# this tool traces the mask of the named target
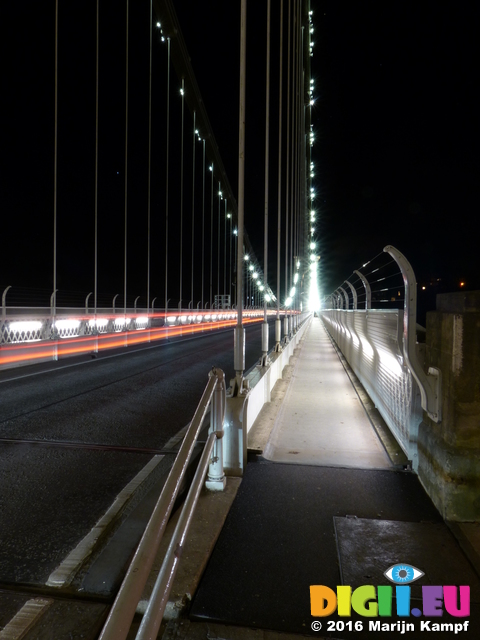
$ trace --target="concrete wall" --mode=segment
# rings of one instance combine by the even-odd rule
[[[463,522],[480,521],[480,291],[437,295],[437,311],[427,313],[426,367],[435,366],[442,371],[442,421],[437,425],[424,414],[418,433],[419,478],[442,515],[447,520]]]

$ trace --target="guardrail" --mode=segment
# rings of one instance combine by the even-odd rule
[[[238,313],[234,310],[198,310],[159,312],[153,314],[137,313],[132,310],[119,314],[106,313],[86,314],[74,309],[58,309],[56,315],[52,316],[49,309],[44,308],[15,310],[9,307],[9,313],[0,319],[0,370],[23,365],[48,361],[70,356],[90,353],[94,355],[102,350],[141,344],[158,340],[235,326]],[[261,321],[264,316],[263,310],[247,310],[243,311],[243,322],[247,324]],[[275,315],[275,310],[269,310],[268,315]]]
[[[422,408],[436,422],[440,422],[441,375],[439,370],[431,368],[426,374],[421,365],[420,348],[416,340],[416,284],[415,275],[409,262],[398,250],[389,245],[384,250],[392,259],[403,282],[388,286],[395,274],[381,272],[381,267],[372,268],[369,274],[356,271],[365,301],[365,309],[357,309],[359,293],[349,280],[344,281],[347,287],[340,286],[328,297],[333,308],[323,309],[321,313],[325,326],[352,369],[374,402],[380,413],[410,460],[415,471],[418,464],[417,444],[418,428],[423,417]],[[404,288],[403,309],[371,309],[372,301],[399,303],[396,297],[398,288]],[[395,294],[391,298],[390,289]]]
[[[161,623],[181,554],[186,536],[205,476],[209,466],[208,485],[210,489],[222,489],[225,485],[221,440],[223,436],[223,427],[226,403],[224,374],[222,370],[213,368],[209,375],[209,380],[159,498],[100,635],[98,640],[126,640],[139,601],[149,575],[196,442],[204,421],[210,402],[212,402],[209,435],[174,533],[157,579],[148,605],[136,637],[139,640],[156,637]],[[211,458],[214,447],[215,451],[213,462]]]
[[[379,411],[415,469],[417,465],[417,445],[418,427],[422,419],[422,412],[419,388],[404,360],[402,346],[403,310],[354,310],[334,309],[322,311],[321,315],[326,328]]]

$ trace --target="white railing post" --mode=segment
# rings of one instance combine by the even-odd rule
[[[58,347],[57,343],[58,333],[56,326],[56,294],[59,289],[55,289],[51,295],[50,300],[51,329],[50,335],[50,339],[54,340],[53,350],[52,355],[52,359],[56,361],[58,360]]]
[[[288,344],[289,338],[289,323],[288,316],[289,315],[285,314],[283,324],[283,332],[284,336],[283,340],[285,345]]]
[[[214,491],[223,491],[226,485],[226,481],[223,464],[223,437],[224,433],[223,426],[226,404],[226,392],[224,372],[220,369],[212,369],[209,375],[217,377],[217,382],[212,400],[210,428],[208,433],[215,433],[217,438],[215,442],[213,459],[209,466],[207,479],[205,484],[207,489]]]
[[[91,292],[86,296],[85,303],[85,314],[87,314],[89,313],[88,308],[89,310],[88,303],[89,299],[93,292]]]
[[[366,297],[365,302],[365,309],[371,309],[371,288],[369,283],[366,277],[360,271],[356,270],[354,272],[361,280],[363,285],[364,285]]]
[[[356,290],[352,284],[347,280],[345,282],[349,287],[352,293],[353,303],[353,309],[356,310],[357,310],[357,294]]]
[[[417,285],[414,272],[409,262],[403,254],[392,246],[388,244],[383,251],[389,253],[396,261],[401,271],[405,286],[404,307],[403,348],[405,360],[419,386],[421,398],[421,406],[435,423],[441,422],[441,403],[442,399],[441,390],[441,373],[438,368],[430,367],[426,375],[418,359],[416,351],[416,316],[417,298],[416,289]]]
[[[11,287],[11,284],[4,289],[2,296],[2,320],[5,320],[6,318],[6,295],[8,291]]]
[[[347,293],[345,289],[344,288],[340,286],[339,289],[340,291],[343,295],[345,299],[345,309],[348,310],[349,310],[349,298]]]

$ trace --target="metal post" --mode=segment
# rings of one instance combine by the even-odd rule
[[[92,292],[91,292],[86,296],[85,303],[85,314],[87,314],[89,313],[88,308],[88,301],[90,297],[92,294]]]
[[[204,307],[204,282],[205,260],[205,139],[203,139],[203,177],[202,200],[202,273],[201,296],[201,304],[202,310]]]
[[[276,340],[275,350],[280,352],[281,332],[280,307],[280,263],[281,241],[281,231],[282,177],[282,112],[283,90],[283,22],[283,0],[281,0],[280,7],[280,49],[279,56],[280,60],[279,83],[279,121],[278,144],[279,149],[278,170],[278,191],[277,196],[278,204],[277,227],[277,312],[275,324],[275,342]]]
[[[210,167],[211,174],[211,202],[210,229],[210,299],[209,297],[210,305],[210,309],[212,309],[213,295],[213,202],[214,194],[213,189],[214,169],[213,161]]]
[[[226,244],[227,222],[227,198],[224,199],[225,205],[224,230],[224,281],[224,285],[223,294],[225,297],[226,293],[226,250],[227,242]]]
[[[193,159],[192,182],[192,221],[191,232],[192,236],[191,249],[191,293],[192,307],[193,309],[194,287],[194,250],[195,228],[195,161],[195,157],[196,127],[196,112],[194,109],[193,116]]]
[[[294,269],[294,222],[295,212],[294,208],[295,196],[295,162],[296,156],[295,131],[296,109],[296,102],[295,98],[296,94],[296,50],[296,6],[297,0],[295,0],[293,5],[292,14],[292,48],[291,52],[292,56],[291,62],[292,66],[292,83],[290,92],[292,96],[291,131],[291,147],[290,178],[290,232],[289,236],[290,246],[290,279],[289,288],[293,287]],[[289,329],[291,334],[293,323],[289,320]]]
[[[52,356],[52,360],[58,360],[58,348],[56,340],[58,335],[56,327],[56,294],[58,290],[54,290],[50,297],[51,325],[51,333],[50,338],[55,341]]]
[[[152,0],[150,0],[150,30],[149,53],[149,104],[148,127],[148,174],[147,197],[147,297],[147,311],[150,305],[150,263],[151,259],[150,255],[151,245],[150,241],[151,223],[151,143],[152,121],[152,49],[153,23]]]
[[[286,212],[285,229],[285,302],[288,298],[289,286],[289,264],[290,264],[288,252],[289,246],[289,202],[290,180],[290,99],[291,89],[290,85],[291,65],[291,0],[288,1],[288,26],[287,31],[288,35],[287,56],[287,110],[286,133],[286,187],[285,208]],[[284,324],[285,342],[288,342],[288,322],[286,316]]]
[[[222,197],[221,184],[219,180],[218,185],[218,194],[219,198],[218,203],[218,217],[217,240],[217,296],[220,296],[220,237],[221,215],[221,201]]]
[[[209,374],[217,377],[217,383],[212,400],[212,402],[209,433],[215,433],[217,437],[214,452],[214,457],[209,467],[208,476],[205,485],[207,489],[214,491],[223,491],[226,485],[226,479],[223,467],[223,441],[224,429],[223,424],[225,413],[226,404],[225,389],[225,377],[223,371],[219,369],[214,369]]]
[[[232,244],[233,240],[232,223],[232,214],[228,213],[227,216],[230,221],[230,234],[229,232],[230,239],[229,262],[229,287],[230,305],[231,309],[233,307],[232,296]]]
[[[271,0],[267,0],[267,26],[266,49],[266,93],[265,140],[265,190],[264,213],[264,271],[263,275],[264,281],[264,288],[267,289],[268,271],[268,219],[269,197],[269,125],[270,103],[270,46]],[[267,318],[267,302],[264,295],[263,303],[264,315],[264,321],[262,327],[262,355],[261,362],[262,366],[266,366],[268,353],[268,340],[269,336]]]
[[[170,38],[167,38],[167,106],[166,129],[166,181],[165,192],[166,196],[165,231],[165,319],[164,326],[168,327],[167,321],[168,293],[168,225],[169,203],[169,120],[170,108],[169,104],[170,100],[170,53],[171,45]]]
[[[365,302],[365,309],[371,309],[372,302],[371,301],[371,288],[369,283],[366,277],[360,271],[356,270],[354,272],[361,280],[363,285],[364,285],[366,297]]]
[[[420,389],[422,407],[434,422],[439,423],[442,419],[442,378],[441,371],[435,367],[430,367],[426,375],[418,359],[416,348],[416,333],[417,285],[414,272],[409,262],[403,254],[392,246],[388,244],[383,250],[393,257],[400,269],[403,279],[405,289],[403,323],[403,352],[405,360]]]
[[[181,112],[182,113],[181,120],[181,146],[180,161],[181,165],[180,176],[180,192],[181,190],[180,199],[180,240],[179,259],[180,263],[179,268],[179,299],[180,297],[179,309],[182,298],[182,261],[183,257],[182,253],[183,247],[183,185],[184,163],[184,85],[185,81],[182,77],[181,100],[182,107]]]
[[[55,322],[56,308],[57,274],[57,177],[58,155],[58,145],[57,141],[58,133],[58,0],[56,0],[55,9],[55,71],[54,106],[54,199],[53,242],[53,300],[51,303],[51,308],[52,322]]]
[[[2,296],[2,319],[5,320],[6,316],[6,297],[8,290],[13,286],[9,285],[4,290]]]
[[[238,181],[238,246],[237,269],[237,302],[237,324],[234,331],[234,366],[236,374],[233,395],[237,395],[242,392],[243,380],[243,373],[245,369],[245,330],[243,326],[243,291],[244,213],[244,188],[245,166],[245,92],[246,70],[246,34],[247,0],[241,0],[240,62],[240,88],[239,121],[239,158]]]
[[[125,165],[124,188],[124,313],[126,316],[127,300],[127,196],[128,174],[128,101],[129,79],[128,69],[129,63],[129,0],[127,0],[126,7],[126,75],[125,98]]]
[[[343,295],[345,299],[345,309],[348,310],[349,310],[349,298],[347,292],[344,288],[340,286],[338,289],[340,290]]]
[[[165,322],[164,326],[168,329],[168,324],[167,320],[168,312],[168,304],[170,301],[170,297],[169,299],[165,301]],[[167,330],[166,338],[168,339],[168,332]]]
[[[287,315],[285,315],[284,318],[283,328],[284,336],[284,343],[287,344],[289,339],[289,319]]]
[[[96,330],[97,301],[98,285],[98,149],[99,127],[99,0],[97,0],[96,13],[96,117],[96,123],[95,127],[96,131],[95,144],[95,200],[94,223],[94,306],[95,332]]]
[[[349,281],[345,281],[345,282],[349,287],[352,293],[353,303],[353,309],[356,310],[357,308],[357,294],[356,290],[353,286]]]
[[[238,281],[237,266],[237,244],[238,230],[235,228],[233,231],[233,235],[235,236],[234,245],[234,257],[233,264],[234,272],[233,277],[235,281],[235,301],[237,298]],[[232,303],[232,308],[236,308],[236,304]],[[233,280],[232,283],[233,285]]]

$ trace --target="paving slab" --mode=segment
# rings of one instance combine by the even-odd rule
[[[402,563],[410,564],[422,571],[424,575],[411,584],[411,598],[419,600],[422,596],[422,585],[468,585],[470,589],[470,599],[472,603],[480,604],[480,580],[460,548],[452,533],[444,523],[418,522],[410,522],[334,517],[337,540],[342,584],[349,585],[354,589],[366,583],[378,585],[391,585],[383,573],[392,565]]]

